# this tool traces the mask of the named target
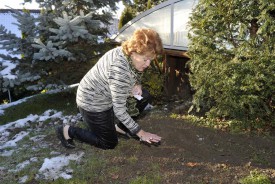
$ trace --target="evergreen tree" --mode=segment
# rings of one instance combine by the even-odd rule
[[[54,46],[58,46],[60,44],[56,43],[52,43],[50,40],[45,46],[39,39],[35,41],[36,43],[37,44],[32,44],[33,47],[39,49],[39,51],[38,53],[34,53],[33,58],[36,60],[42,60],[47,61],[55,59],[57,57],[65,57],[69,59],[70,60],[75,60],[75,58],[73,58],[71,53],[64,49],[58,49]]]
[[[152,5],[151,0],[148,0],[147,5],[147,9],[151,9],[152,7]]]
[[[25,9],[22,10],[24,11],[13,10],[14,13],[12,15],[17,21],[16,23],[12,23],[18,26],[18,28],[21,32],[21,35],[23,35],[19,38],[21,42],[20,47],[20,53],[24,60],[28,60],[31,59],[33,54],[34,50],[31,46],[31,44],[36,36],[37,36],[37,32],[36,25],[35,26],[36,21],[35,17],[32,15],[31,15],[29,11]]]
[[[136,14],[130,6],[126,6],[123,11],[120,18],[118,26],[118,29],[121,29],[123,26],[124,25],[135,17],[135,13]]]
[[[12,10],[14,14],[11,14],[19,21],[16,24],[22,32],[22,37],[18,37],[3,27],[5,26],[0,25],[0,45],[1,45],[0,49],[6,50],[6,54],[0,54],[0,58],[2,59],[2,62],[9,62],[17,67],[12,70],[8,76],[1,76],[0,85],[0,91],[7,92],[14,91],[14,93],[19,93],[19,91],[13,90],[23,82],[28,81],[34,81],[38,77],[31,75],[30,70],[30,63],[25,61],[32,59],[33,50],[30,44],[35,35],[35,20],[33,16],[31,16],[29,12],[25,11],[21,12],[17,10]],[[8,66],[2,66],[1,71],[5,70]],[[10,77],[11,74],[14,77]]]
[[[12,59],[13,56],[20,55],[21,53],[20,48],[22,47],[21,43],[21,39],[19,38],[14,34],[9,31],[2,25],[0,25],[0,49],[6,51],[6,54],[0,54],[0,57],[4,59]],[[17,59],[16,57],[15,59]]]
[[[46,46],[48,41],[55,44],[56,49],[64,49],[71,53],[74,58],[78,61],[86,61],[94,55],[93,53],[96,53],[100,50],[95,50],[99,47],[93,47],[98,44],[98,40],[107,37],[108,31],[107,27],[112,17],[111,11],[117,10],[115,4],[119,0],[113,1],[109,0],[101,1],[84,0],[76,1],[71,0],[63,1],[56,1],[52,0],[50,1],[37,1],[42,9],[42,13],[38,20],[43,20],[43,22],[41,21],[39,26],[42,28],[40,34],[41,40]],[[106,8],[101,12],[98,10],[103,8]],[[51,14],[51,19],[46,18]],[[58,54],[55,59],[58,59]],[[64,57],[64,55],[59,56]]]
[[[241,1],[237,0],[229,1],[201,0],[192,15],[190,23],[190,37],[189,54],[192,59],[189,64],[191,72],[190,79],[191,84],[196,92],[193,98],[193,105],[198,111],[202,109],[206,111],[208,116],[218,118],[239,120],[244,126],[254,128],[275,125],[275,77],[274,73],[275,69],[275,5],[273,0],[260,0],[258,1],[246,0]]]
[[[18,78],[8,81],[1,76],[1,90],[3,91],[11,88],[15,89],[17,85],[21,85],[16,88],[21,90],[25,89],[40,90],[51,84],[66,84],[59,78],[53,78],[52,73],[59,73],[58,71],[61,67],[56,65],[66,60],[87,61],[101,50],[98,40],[106,38],[108,33],[107,27],[112,17],[112,13],[117,8],[115,4],[119,0],[78,0],[80,1],[68,0],[61,1],[49,0],[45,1],[35,0],[41,6],[41,13],[36,17],[32,16],[28,11],[14,11],[13,15],[17,20],[16,24],[23,35],[19,38],[9,32],[2,26],[0,26],[0,47],[8,52],[4,55],[0,55],[2,59],[11,61],[17,63],[17,67],[12,71]],[[25,2],[32,2],[32,0],[25,0]],[[13,93],[21,93],[17,91]],[[23,86],[22,81],[24,84],[24,89]]]
[[[123,3],[125,7],[121,15],[119,25],[119,29],[121,28],[128,22],[134,18],[139,14],[161,3],[165,1],[166,0],[142,0],[126,1],[124,0]]]
[[[136,15],[137,15],[157,5],[165,1],[166,0],[134,0],[133,3],[129,4],[129,6],[130,6],[136,11]]]

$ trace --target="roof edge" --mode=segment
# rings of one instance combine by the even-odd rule
[[[21,11],[24,12],[22,11],[26,10],[30,11],[30,13],[39,13],[42,11],[40,9],[0,9],[0,13],[13,13],[15,11]]]
[[[158,5],[151,8],[152,9],[147,10],[144,12],[140,14],[130,21],[128,22],[119,30],[117,34],[113,35],[111,39],[114,39],[115,40],[118,35],[133,24],[142,18],[153,12],[162,8],[178,2],[183,0],[169,0],[167,1],[166,1]]]

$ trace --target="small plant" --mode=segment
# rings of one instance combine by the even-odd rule
[[[173,113],[169,116],[171,117],[169,118],[176,119],[180,118],[180,115],[178,114]]]
[[[3,102],[3,104],[8,104],[9,103],[8,99],[4,99]]]
[[[249,176],[246,177],[241,179],[239,182],[242,184],[271,184],[271,182],[267,176],[256,171],[251,171]]]
[[[137,163],[138,159],[134,154],[133,156],[132,156],[127,159],[130,164],[134,164]]]
[[[240,132],[240,130],[237,130],[237,129],[235,125],[236,123],[233,121],[221,119],[215,118],[217,119],[212,118],[195,116],[196,115],[183,115],[175,113],[172,113],[169,118],[181,120],[185,120],[195,125],[199,125],[207,127],[212,127],[210,128],[225,130],[229,130],[233,132]],[[237,126],[237,127],[241,127],[239,126]]]

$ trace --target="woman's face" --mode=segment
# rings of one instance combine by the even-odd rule
[[[133,52],[130,57],[131,57],[133,64],[136,69],[141,72],[145,70],[147,68],[148,68],[152,60],[154,60],[155,56],[150,53],[140,54]]]

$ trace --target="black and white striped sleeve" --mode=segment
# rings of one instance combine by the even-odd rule
[[[133,84],[132,83],[131,75],[129,65],[125,62],[129,62],[128,61],[120,60],[116,60],[116,61],[112,63],[109,69],[108,76],[108,81],[112,97],[112,100],[114,112],[117,118],[134,134],[135,134],[141,129],[139,125],[134,121],[128,113],[127,111],[126,102],[130,92]]]

